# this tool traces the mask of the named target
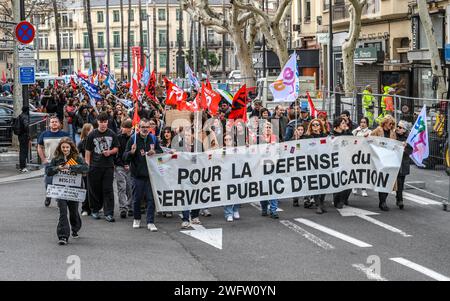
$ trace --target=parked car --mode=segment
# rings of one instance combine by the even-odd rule
[[[12,133],[11,124],[14,110],[12,105],[0,103],[0,144],[5,145],[10,145],[12,141]],[[30,136],[33,138],[37,138],[37,137],[43,129],[45,130],[46,123],[43,121],[47,119],[48,114],[46,113],[36,112],[36,108],[30,104]]]

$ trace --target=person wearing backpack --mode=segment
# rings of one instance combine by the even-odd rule
[[[28,169],[26,167],[26,162],[28,154],[30,137],[29,132],[29,106],[22,106],[22,113],[18,117],[13,120],[12,127],[14,134],[18,136],[19,144],[19,170],[22,174],[28,172]]]

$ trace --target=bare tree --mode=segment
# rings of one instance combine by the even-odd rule
[[[344,89],[346,93],[350,93],[355,90],[354,69],[354,55],[357,41],[358,41],[362,26],[361,21],[363,8],[367,4],[367,0],[349,0],[351,6],[349,7],[350,17],[350,23],[349,34],[342,46],[343,59],[344,77]]]
[[[94,41],[93,36],[92,22],[91,17],[91,9],[90,0],[84,0],[84,4],[86,13],[86,19],[88,34],[89,39],[89,43],[91,59],[91,67],[93,72],[96,72],[97,69],[95,55]]]
[[[230,2],[239,8],[253,13],[256,20],[256,27],[261,30],[269,47],[277,54],[281,67],[288,61],[289,57],[287,43],[287,37],[288,31],[285,20],[291,4],[292,4],[292,0],[282,0],[278,5],[276,12],[273,15],[261,9],[261,1],[251,0],[247,3],[242,3],[242,0],[231,0]]]
[[[58,6],[56,0],[52,0],[54,17],[55,17],[55,30],[56,36],[57,56],[57,74],[61,76],[61,69],[62,65],[61,60],[61,51],[60,32],[60,23],[61,25],[60,15],[58,10]]]
[[[446,91],[446,84],[444,78],[440,56],[437,41],[435,35],[431,18],[429,13],[428,6],[426,0],[417,0],[419,15],[426,37],[428,42],[428,46],[431,56],[431,64],[433,75],[437,80],[437,98],[442,98]]]
[[[255,80],[254,67],[252,61],[252,55],[257,33],[256,22],[250,20],[255,18],[252,12],[238,8],[238,6],[232,4],[229,14],[225,15],[221,12],[218,12],[211,8],[208,0],[181,0],[183,5],[183,9],[187,11],[193,18],[199,20],[203,26],[208,26],[220,34],[228,33],[233,42],[235,51],[235,55],[239,63],[243,82],[250,86],[255,86]],[[247,36],[244,32],[244,28],[249,29],[246,30]]]

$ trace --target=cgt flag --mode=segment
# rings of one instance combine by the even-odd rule
[[[232,104],[232,108],[231,111],[229,115],[229,119],[235,119],[233,120],[242,119],[245,123],[247,120],[247,91],[246,84],[244,84],[234,96]]]
[[[208,109],[211,113],[212,115],[216,115],[218,113],[219,105],[219,104],[221,100],[221,95],[212,90],[213,89],[207,86],[209,85],[202,84],[201,97],[201,103],[200,107],[204,109]]]
[[[180,88],[174,84],[169,80],[165,77],[164,76],[164,80],[166,88],[166,93],[167,97],[166,98],[166,105],[175,106],[177,107],[181,105],[186,102],[187,96],[187,94]]]
[[[414,149],[410,157],[414,162],[417,166],[424,167],[423,160],[429,157],[429,147],[427,127],[426,105],[424,105],[407,139],[407,143]]]
[[[156,97],[156,75],[154,69],[149,77],[148,82],[146,86],[145,93],[149,99],[153,101],[157,104],[159,104],[159,100]]]
[[[276,81],[269,86],[273,96],[275,102],[290,102],[296,100],[300,92],[299,77],[297,65],[297,57],[295,51],[289,59],[282,70]]]

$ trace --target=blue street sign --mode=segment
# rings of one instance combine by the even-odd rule
[[[446,64],[450,64],[450,44],[446,44],[445,47],[445,58]]]
[[[35,67],[33,66],[29,66],[27,67],[19,67],[19,80],[20,84],[24,85],[33,84],[35,83]]]

